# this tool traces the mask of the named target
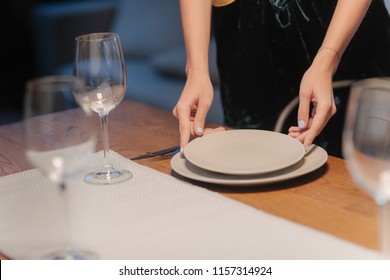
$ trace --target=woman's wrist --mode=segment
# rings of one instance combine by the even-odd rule
[[[328,47],[324,46],[322,47],[317,51],[319,52],[323,51],[327,51],[333,53],[337,58],[339,62],[341,59],[341,57],[338,51],[335,49],[331,47]]]
[[[313,64],[317,65],[324,69],[331,72],[333,76],[336,71],[338,67],[341,58],[337,50],[333,48],[329,47],[322,47],[318,50],[317,54],[314,59]]]
[[[186,66],[186,72],[187,78],[191,76],[194,77],[209,77],[209,66],[207,65],[203,66],[199,65],[195,67],[192,67]]]

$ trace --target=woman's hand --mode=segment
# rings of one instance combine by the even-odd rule
[[[298,126],[293,126],[289,128],[289,135],[297,139],[303,143],[306,148],[311,145],[315,138],[324,128],[329,120],[336,112],[336,108],[334,100],[332,82],[333,74],[337,68],[338,62],[338,57],[332,50],[326,49],[322,49],[318,53],[311,66],[304,75],[301,82],[299,96],[300,100],[298,112]],[[313,107],[310,113],[310,104],[313,103]]]
[[[216,131],[224,130],[224,127],[214,128],[205,128],[206,117],[212,103],[214,95],[214,90],[209,75],[203,73],[199,75],[194,75],[188,74],[186,83],[182,93],[177,103],[172,112],[179,122],[180,140],[180,146],[182,150],[188,143],[191,136],[199,136]]]
[[[300,102],[298,112],[298,126],[294,126],[289,129],[289,135],[299,139],[307,147],[313,142],[315,138],[323,129],[329,120],[336,112],[336,108],[333,96],[332,79],[342,55],[359,26],[372,0],[358,0],[354,1],[344,0],[338,0],[337,4],[326,34],[321,46],[311,66],[306,72],[301,80],[300,93]],[[313,103],[313,108],[310,114],[310,103]]]

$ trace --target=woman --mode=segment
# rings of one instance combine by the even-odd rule
[[[198,136],[213,130],[204,129],[205,118],[213,99],[213,90],[208,71],[208,51],[211,23],[217,45],[217,62],[220,76],[221,94],[224,113],[225,125],[235,128],[245,128],[272,129],[281,111],[299,92],[298,125],[289,127],[289,135],[298,139],[307,147],[315,140],[330,153],[337,156],[341,156],[341,135],[345,106],[348,90],[338,94],[333,93],[332,80],[360,79],[372,76],[389,76],[388,34],[390,25],[389,15],[382,0],[247,0],[180,0],[183,27],[187,58],[187,81],[173,113],[179,121],[181,138],[179,143],[183,148],[188,142],[191,135]],[[324,128],[337,110],[338,113],[326,129]]]

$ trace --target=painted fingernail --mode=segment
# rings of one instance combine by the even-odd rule
[[[203,134],[204,131],[202,127],[197,127],[197,129],[196,130],[198,134]]]
[[[305,126],[305,121],[301,120],[299,121],[298,122],[298,127],[300,128],[304,128]]]

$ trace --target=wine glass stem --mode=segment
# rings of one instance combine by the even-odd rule
[[[69,196],[69,191],[66,186],[65,182],[60,182],[59,196],[61,196],[59,198],[62,204],[62,207],[64,216],[63,241],[64,239],[62,246],[63,246],[62,251],[63,249],[63,256],[65,256],[67,251],[69,250],[69,244],[71,236],[71,226],[70,217]],[[62,254],[58,257],[61,258]]]
[[[390,202],[388,201],[378,206],[380,207],[380,235],[381,249],[384,254],[386,258],[390,258]]]
[[[102,113],[104,114],[100,114],[101,128],[102,133],[102,137],[104,153],[104,166],[105,168],[109,168],[111,167],[109,151],[109,142],[108,123],[108,113]]]

